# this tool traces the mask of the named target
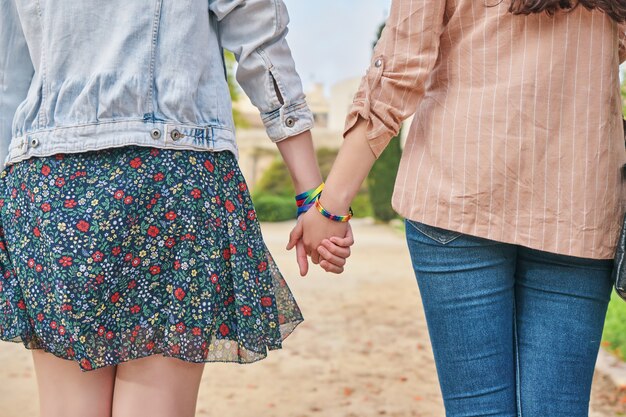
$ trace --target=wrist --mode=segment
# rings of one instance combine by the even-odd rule
[[[295,197],[297,209],[297,217],[299,217],[313,207],[323,190],[326,185],[322,182],[321,184],[314,188],[308,190],[296,195]]]
[[[324,207],[320,200],[321,199],[317,199],[314,204],[316,210],[323,216],[332,221],[337,222],[342,222],[347,223],[353,216],[353,212],[351,208],[349,208],[347,213],[340,214],[335,212],[331,212],[328,208]]]
[[[332,192],[328,192],[328,186],[322,194],[319,199],[324,208],[333,213],[337,213],[342,214],[348,213],[351,203],[351,199],[346,195],[342,196]]]
[[[344,216],[348,215],[351,211],[350,204],[346,203],[339,202],[330,198],[325,197],[323,193],[322,196],[318,199],[321,206],[328,212],[338,216]]]
[[[312,136],[310,131],[306,131],[286,139],[277,143],[278,148],[289,171],[294,187],[296,194],[300,194],[308,190],[315,188],[321,184],[323,180],[317,162],[315,151],[313,145]]]

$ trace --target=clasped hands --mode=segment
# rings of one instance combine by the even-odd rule
[[[290,234],[287,249],[291,251],[295,246],[297,259],[301,275],[305,276],[308,272],[309,267],[308,262],[309,257],[314,264],[318,264],[327,272],[338,274],[343,273],[347,259],[351,253],[350,247],[354,244],[354,240],[351,227],[348,223],[334,221],[324,217],[318,210],[312,209],[300,216],[296,225]]]

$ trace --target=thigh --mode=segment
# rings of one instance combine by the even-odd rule
[[[521,248],[519,252],[516,279],[517,316],[521,410],[524,417],[560,416],[575,417],[587,416],[593,374],[612,286],[611,279],[612,261],[603,261],[563,256],[529,249]]]
[[[413,222],[407,222],[407,239],[424,307],[447,416],[488,416],[510,417],[516,414],[514,327],[514,281],[516,246],[509,245],[434,228]]]
[[[120,364],[117,371],[113,404],[113,417],[194,417],[199,386],[204,366],[203,362],[199,364],[186,362],[179,359],[167,357],[160,355],[155,355],[134,360]]]
[[[115,367],[107,367],[85,372],[81,370],[77,362],[58,358],[51,354],[40,350],[33,350],[33,357],[38,386],[40,403],[40,417],[111,417],[113,389],[115,378]]]

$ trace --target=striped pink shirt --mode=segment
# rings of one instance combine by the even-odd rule
[[[396,210],[406,218],[480,237],[566,255],[602,259],[613,257],[622,216],[620,168],[626,162],[619,87],[620,46],[624,41],[624,30],[603,14],[579,8],[553,17],[545,15],[515,16],[508,13],[509,2],[466,0],[394,0],[389,18],[347,120],[346,131],[353,127],[359,117],[368,120],[368,138],[374,152],[379,155],[409,115],[416,113],[408,137],[396,183],[393,204]]]

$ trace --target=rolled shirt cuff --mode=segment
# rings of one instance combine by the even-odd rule
[[[370,110],[370,103],[365,99],[364,101],[355,101],[347,117],[343,135],[344,139],[347,135],[361,118],[367,123],[366,132],[366,138],[370,147],[376,158],[379,158],[392,139],[398,132],[386,125],[381,119],[374,116]]]

